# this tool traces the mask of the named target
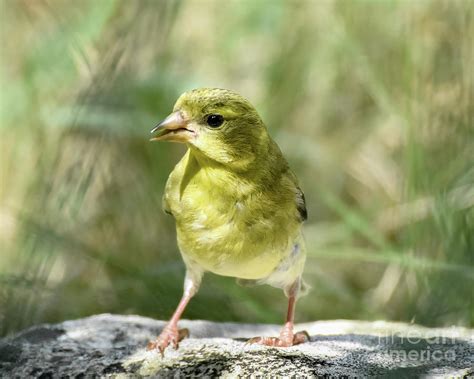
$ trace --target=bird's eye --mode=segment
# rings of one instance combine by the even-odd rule
[[[211,127],[215,128],[218,127],[222,125],[224,121],[224,117],[222,115],[216,114],[211,114],[207,116],[207,124]]]

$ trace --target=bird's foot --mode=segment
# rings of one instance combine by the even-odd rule
[[[247,341],[247,343],[252,344],[258,344],[266,346],[279,347],[288,347],[300,344],[306,342],[310,340],[309,334],[305,331],[301,331],[294,334],[292,333],[290,334],[282,332],[279,337],[254,337]]]
[[[189,329],[178,329],[177,326],[171,326],[167,325],[156,339],[155,341],[150,341],[147,346],[147,350],[159,350],[159,351],[163,357],[165,349],[171,344],[175,349],[177,349],[181,340],[189,336]]]

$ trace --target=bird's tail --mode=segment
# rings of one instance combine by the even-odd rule
[[[300,289],[298,293],[298,298],[301,297],[306,296],[310,291],[312,287],[308,284],[302,279],[301,280]]]

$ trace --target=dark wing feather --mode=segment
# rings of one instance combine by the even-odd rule
[[[299,211],[300,218],[302,222],[307,220],[308,216],[304,194],[300,188],[298,186],[297,191],[297,195],[296,202],[298,213]]]
[[[165,194],[162,199],[162,208],[165,213],[169,215],[173,215],[168,202],[166,198],[166,194]]]

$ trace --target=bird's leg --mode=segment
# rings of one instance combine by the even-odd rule
[[[287,347],[306,342],[309,340],[309,334],[305,331],[295,333],[293,332],[294,324],[294,318],[297,295],[300,288],[301,279],[299,277],[292,285],[285,289],[285,294],[287,295],[289,300],[286,321],[280,333],[279,337],[256,337],[249,340],[248,343],[255,343],[268,346]]]
[[[155,341],[150,341],[146,349],[151,350],[158,349],[163,357],[164,351],[169,344],[172,344],[175,349],[177,348],[180,341],[189,335],[188,329],[178,329],[178,323],[189,301],[196,293],[201,282],[202,272],[194,270],[188,268],[186,274],[184,285],[184,290],[183,295],[172,317]]]

